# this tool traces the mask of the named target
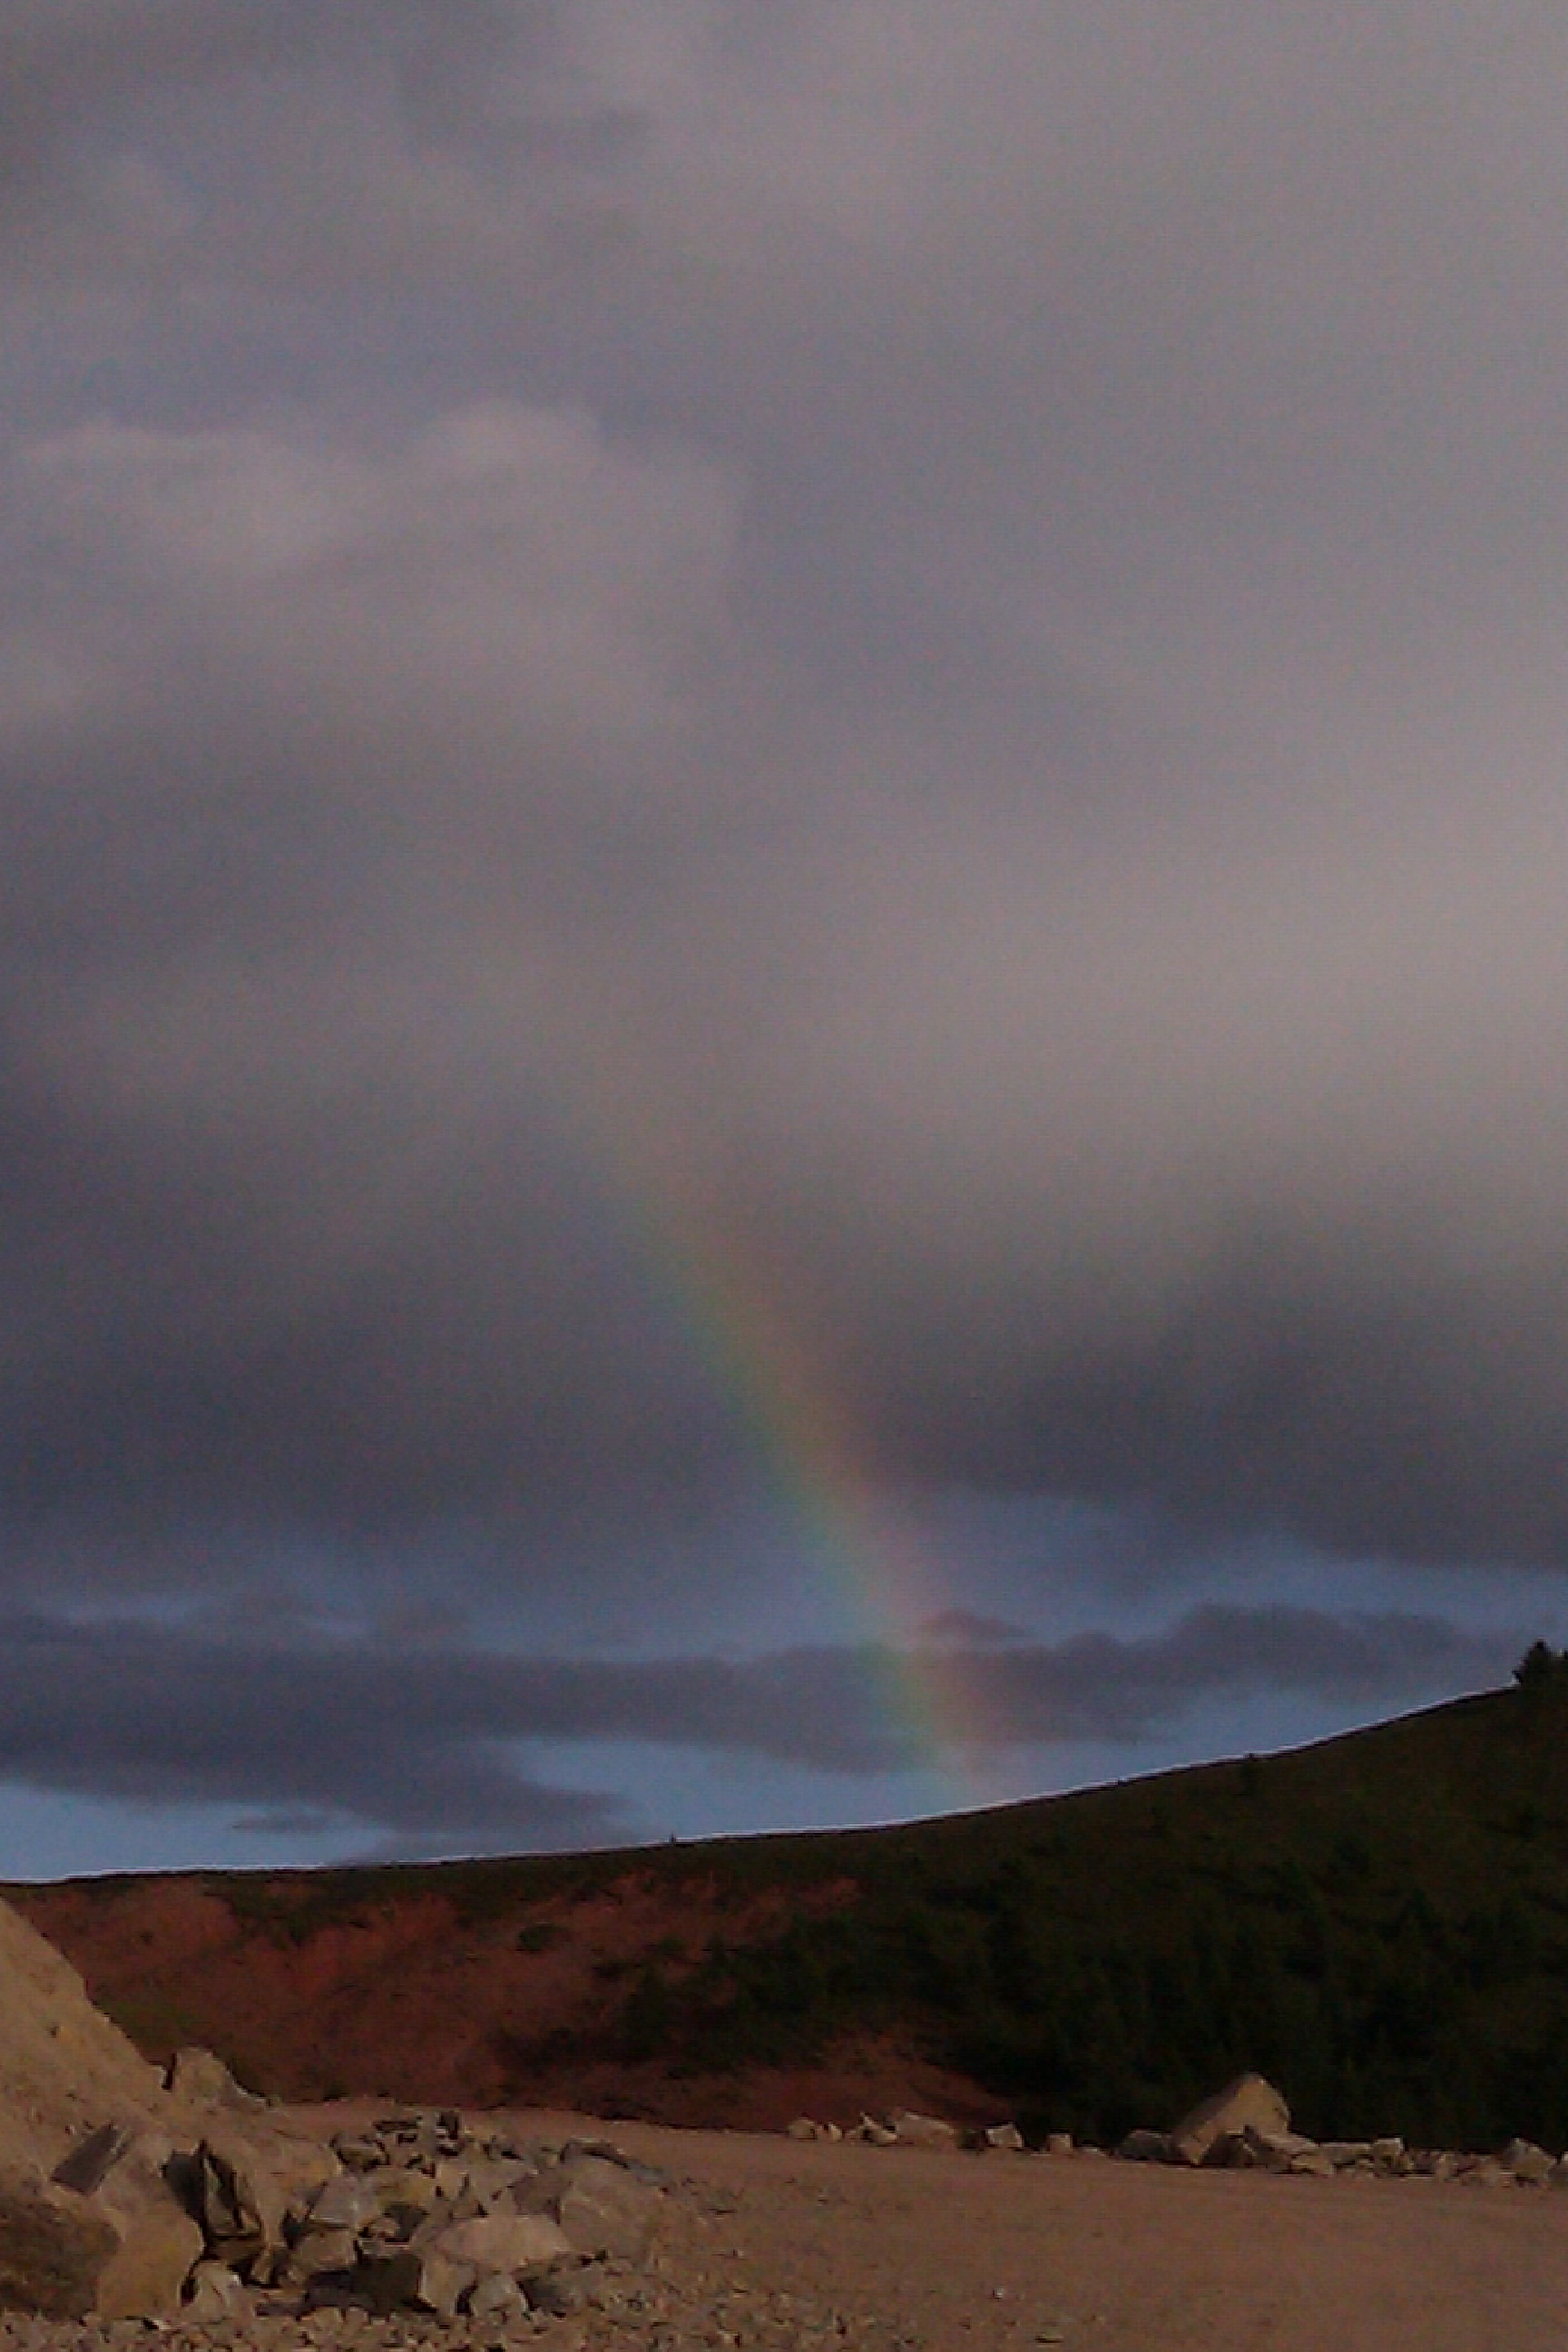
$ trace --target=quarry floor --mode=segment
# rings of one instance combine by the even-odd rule
[[[689,2186],[673,2200],[658,2267],[672,2292],[665,2312],[647,2321],[590,2319],[587,2343],[731,2346],[831,2341],[931,2352],[1013,2352],[1058,2343],[1087,2352],[1563,2352],[1568,2346],[1568,2194],[1415,2179],[1276,2178],[1258,2173],[1193,2172],[1095,2158],[965,2154],[528,2116],[527,2129],[596,2128]]]

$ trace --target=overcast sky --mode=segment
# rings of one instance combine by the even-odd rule
[[[1568,1633],[1568,18],[1543,0],[6,0],[0,24],[0,1871],[451,1852],[888,1817],[1306,1736],[1500,1679],[1528,1638]]]

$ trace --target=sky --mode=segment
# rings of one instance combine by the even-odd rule
[[[1538,0],[8,0],[0,16],[0,1875],[510,1851],[906,1817],[1291,1742],[1500,1682],[1530,1639],[1568,1637],[1568,16]]]

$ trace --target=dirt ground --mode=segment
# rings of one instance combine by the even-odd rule
[[[977,2156],[618,2124],[596,2128],[696,2187],[665,2258],[728,2300],[729,2335],[744,2346],[747,2307],[790,2294],[845,2315],[846,2331],[935,2352],[1007,2352],[1054,2342],[1095,2352],[1563,2352],[1568,2346],[1568,2194],[1421,2179],[1317,2179],[1131,2165],[1095,2157]]]

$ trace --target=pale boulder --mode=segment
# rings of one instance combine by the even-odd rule
[[[597,2157],[585,2157],[571,2163],[553,2206],[563,2234],[575,2252],[589,2257],[615,2257],[637,2262],[644,2258],[658,2205],[658,2195],[621,2165]]]
[[[212,2051],[195,2045],[177,2049],[164,2070],[164,2085],[171,2097],[183,2105],[198,2110],[226,2107],[252,2111],[265,2108],[267,2102],[240,2085],[225,2062]]]
[[[1191,2110],[1169,2134],[1172,2160],[1195,2167],[1205,2163],[1216,2143],[1251,2128],[1264,2134],[1289,2133],[1289,2112],[1282,2095],[1260,2074],[1247,2072]]]
[[[903,2109],[895,2109],[888,2116],[887,2124],[897,2144],[907,2147],[944,2149],[957,2147],[959,2137],[956,2127],[946,2120]]]
[[[421,2252],[438,2254],[455,2263],[467,2264],[479,2273],[499,2272],[514,2274],[571,2256],[576,2250],[561,2224],[544,2213],[520,2214],[494,2213],[451,2223],[434,2233]]]

